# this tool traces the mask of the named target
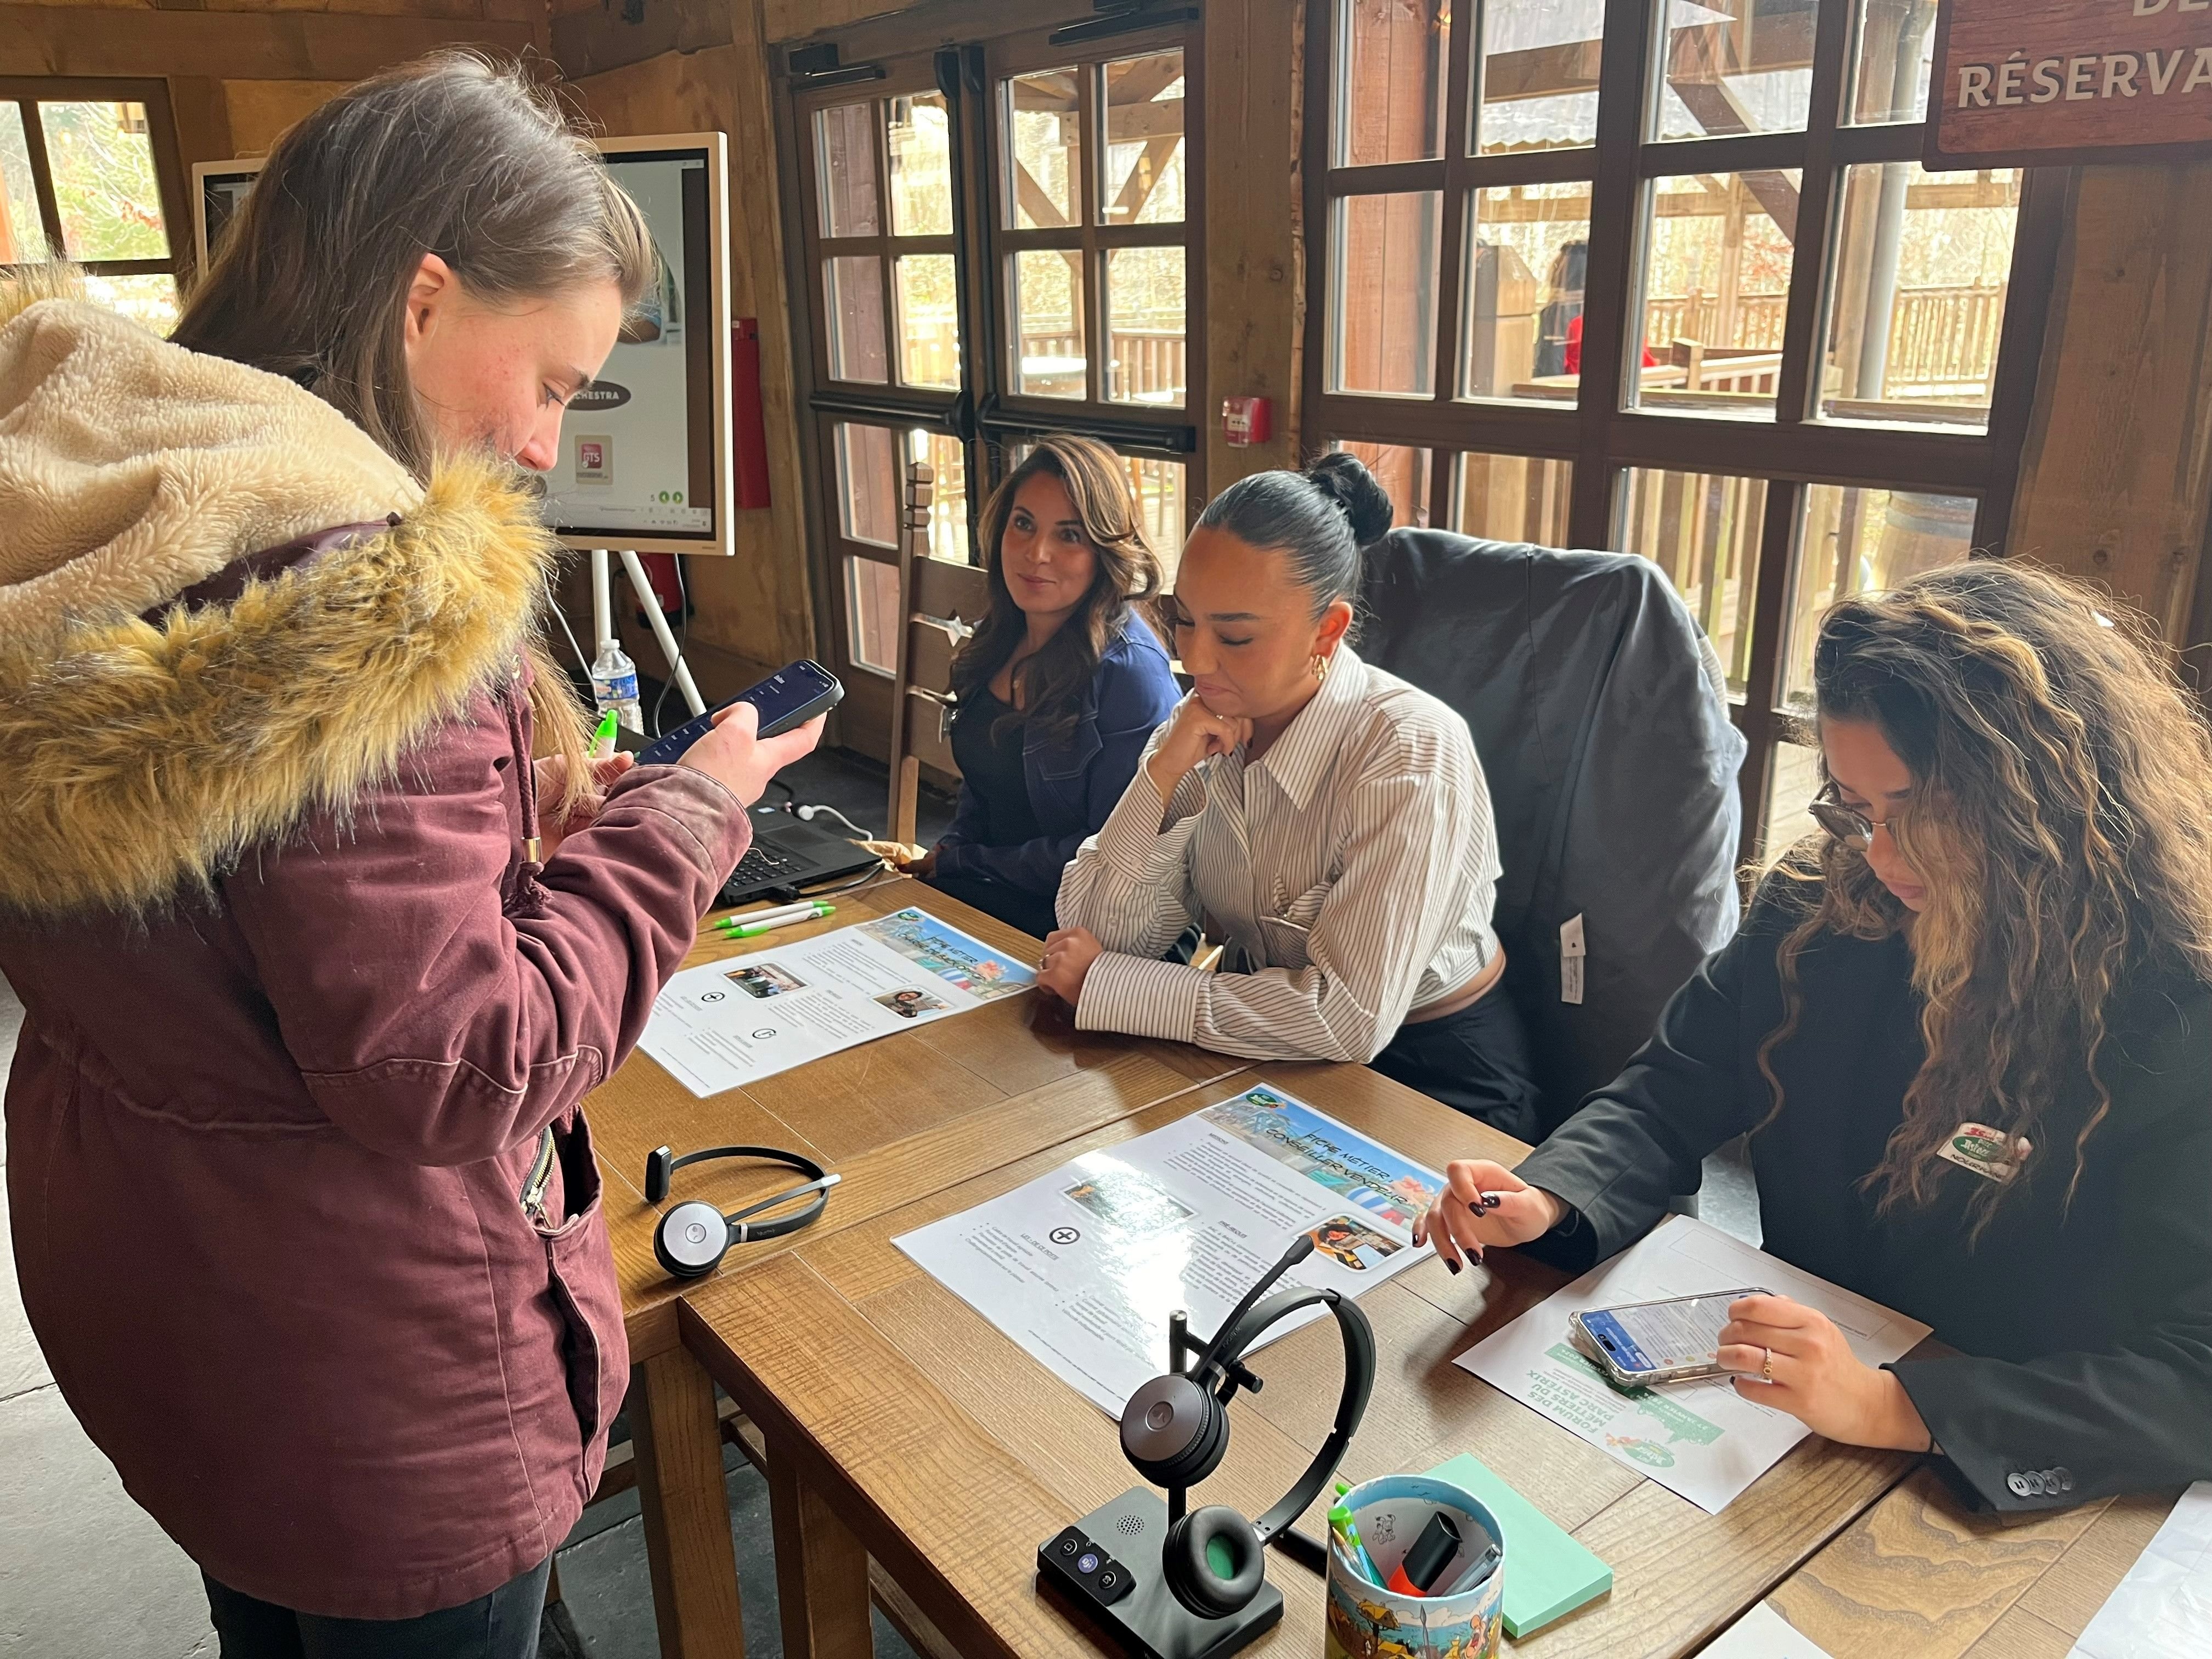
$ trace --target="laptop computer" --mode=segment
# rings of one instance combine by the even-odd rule
[[[803,889],[860,873],[878,860],[857,842],[821,823],[803,821],[778,808],[756,809],[752,813],[753,841],[722,890],[719,902],[725,906],[741,905],[769,897],[790,902],[804,896]]]

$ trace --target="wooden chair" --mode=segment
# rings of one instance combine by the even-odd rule
[[[988,577],[981,568],[930,557],[928,542],[934,482],[933,467],[915,461],[903,468],[898,554],[898,612],[903,619],[897,642],[890,749],[890,775],[885,838],[915,842],[921,765],[925,762],[946,775],[959,775],[948,738],[952,704],[951,669],[954,653],[987,614],[989,604]]]

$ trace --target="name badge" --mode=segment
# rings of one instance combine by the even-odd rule
[[[1975,1122],[1963,1122],[1937,1150],[1940,1156],[1984,1179],[2001,1183],[2010,1180],[2033,1149],[2027,1138],[2009,1139],[2000,1131]]]
[[[1584,1000],[1587,950],[1583,915],[1579,913],[1561,925],[1560,931],[1561,1002],[1579,1006]]]

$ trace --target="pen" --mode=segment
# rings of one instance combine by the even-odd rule
[[[1446,1590],[1440,1593],[1443,1596],[1455,1595],[1472,1590],[1486,1581],[1499,1562],[1502,1553],[1499,1545],[1493,1541],[1469,1568]]]
[[[724,937],[731,939],[748,939],[789,926],[827,916],[831,913],[827,906],[818,906],[807,912],[786,915],[724,929]]]
[[[617,712],[611,708],[603,714],[595,731],[589,757],[597,760],[610,758],[615,754],[618,720]]]
[[[1340,1501],[1330,1509],[1328,1516],[1330,1526],[1346,1543],[1348,1550],[1370,1582],[1381,1587],[1383,1580],[1360,1539],[1357,1525],[1347,1506]],[[1349,1490],[1348,1486],[1340,1481],[1335,1484],[1340,1501]]]
[[[725,928],[735,928],[780,919],[787,915],[808,916],[817,911],[834,911],[837,907],[827,901],[817,899],[776,906],[763,910],[746,913],[733,913],[719,919],[715,926]]]

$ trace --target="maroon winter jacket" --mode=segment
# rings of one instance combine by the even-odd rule
[[[0,550],[0,965],[27,1009],[6,1096],[9,1206],[23,1300],[58,1386],[133,1495],[216,1580],[257,1597],[318,1614],[396,1620],[474,1599],[538,1562],[562,1540],[597,1479],[629,1372],[622,1316],[581,1100],[627,1054],[749,834],[741,804],[704,774],[677,767],[635,770],[542,868],[525,858],[534,813],[525,648],[550,550],[526,501],[486,469],[459,468],[421,493],[325,406],[281,380],[163,345],[88,307],[49,301],[0,326],[0,520],[62,527]],[[68,450],[94,429],[112,436],[75,469],[25,465],[10,430]],[[82,389],[168,402],[88,422]],[[525,1201],[549,1126],[556,1155],[537,1213]],[[270,520],[265,496],[280,487],[305,497]]]

